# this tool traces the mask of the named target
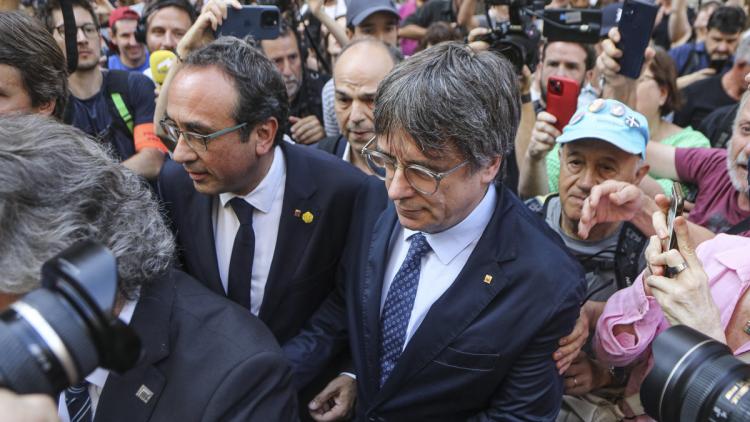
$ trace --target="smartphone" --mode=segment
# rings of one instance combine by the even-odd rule
[[[550,76],[548,80],[547,86],[546,105],[547,103],[546,111],[555,116],[557,120],[554,126],[561,131],[567,125],[577,108],[577,103],[580,89],[578,81],[569,78],[558,76]]]
[[[275,6],[243,6],[241,10],[228,7],[227,12],[227,17],[219,27],[215,33],[215,37],[226,36],[233,36],[239,38],[243,38],[250,35],[256,40],[273,39],[278,38],[280,34],[280,10]]]
[[[545,9],[543,13],[544,18],[543,33],[548,42],[558,41],[595,44],[599,42],[600,38],[600,30],[602,22],[602,11],[599,9]]]
[[[677,240],[674,228],[674,221],[677,217],[682,215],[684,210],[684,203],[685,199],[680,182],[673,182],[672,187],[672,195],[669,212],[667,218],[667,223],[669,235],[668,242],[668,249],[677,249]]]
[[[637,79],[640,75],[644,60],[644,54],[650,40],[658,10],[658,6],[648,2],[640,0],[625,0],[618,25],[621,39],[617,46],[623,53],[619,61],[621,68],[619,73],[633,79]]]
[[[716,74],[720,74],[721,72],[724,68],[727,63],[728,59],[713,59],[715,60],[711,60],[709,64],[709,68],[715,70]]]

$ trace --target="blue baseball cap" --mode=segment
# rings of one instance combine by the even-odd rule
[[[348,3],[347,8],[346,21],[348,26],[358,26],[367,18],[373,14],[379,12],[387,12],[393,14],[396,18],[400,18],[397,8],[393,0],[352,0]]]
[[[649,137],[648,123],[645,117],[639,113],[634,111],[619,101],[608,99],[596,99],[588,106],[577,111],[573,116],[567,126],[563,128],[562,134],[556,139],[557,143],[562,144],[583,139],[599,139],[610,143],[622,150],[635,155],[639,155],[645,160],[646,147]]]

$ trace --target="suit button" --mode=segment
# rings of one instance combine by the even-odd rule
[[[371,415],[368,419],[369,422],[385,422],[385,419],[377,415]]]

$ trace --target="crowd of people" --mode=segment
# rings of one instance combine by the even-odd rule
[[[687,325],[727,345],[737,357],[750,353],[750,92],[750,37],[747,2],[656,0],[656,20],[638,79],[620,74],[623,43],[616,19],[623,4],[606,0],[551,0],[545,9],[601,9],[601,33],[597,44],[545,36],[543,14],[521,10],[522,31],[506,32],[519,18],[518,2],[455,0],[297,0],[264,3],[280,7],[279,36],[263,39],[215,35],[230,15],[244,6],[239,0],[0,0],[0,267],[0,308],[6,308],[40,285],[41,264],[78,240],[93,239],[108,247],[117,259],[119,288],[113,312],[141,338],[142,355],[134,367],[121,373],[99,367],[54,398],[0,391],[3,420],[36,421],[339,421],[599,421],[650,420],[639,399],[640,386],[652,366],[650,342],[671,325]],[[575,86],[573,117],[562,116],[549,89],[561,78]],[[684,193],[684,213],[667,220],[675,189]],[[508,43],[525,54],[509,54]]]

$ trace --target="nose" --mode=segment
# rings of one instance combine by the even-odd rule
[[[173,160],[179,163],[183,164],[195,161],[198,157],[194,150],[187,145],[182,135],[180,135],[177,141],[177,143],[173,152]]]
[[[176,48],[177,44],[177,39],[171,31],[167,31],[164,36],[162,44],[161,49],[166,50],[173,50]]]
[[[370,107],[366,104],[360,101],[353,101],[349,119],[354,125],[359,125],[366,121],[368,115],[370,111]]]
[[[402,168],[397,167],[394,172],[391,179],[386,178],[386,186],[389,198],[394,201],[411,197],[415,192],[407,180]]]
[[[77,28],[76,35],[77,43],[82,44],[87,43],[88,39],[82,27],[78,27],[80,28]]]
[[[133,47],[138,45],[138,43],[135,37],[135,34],[131,34],[128,39],[128,46],[133,46]]]
[[[283,61],[281,71],[282,75],[287,76],[292,74],[291,68],[291,64],[289,60],[285,58]]]
[[[595,168],[593,166],[584,168],[581,173],[581,174],[577,181],[576,186],[584,193],[588,194],[590,191],[598,182]]]

